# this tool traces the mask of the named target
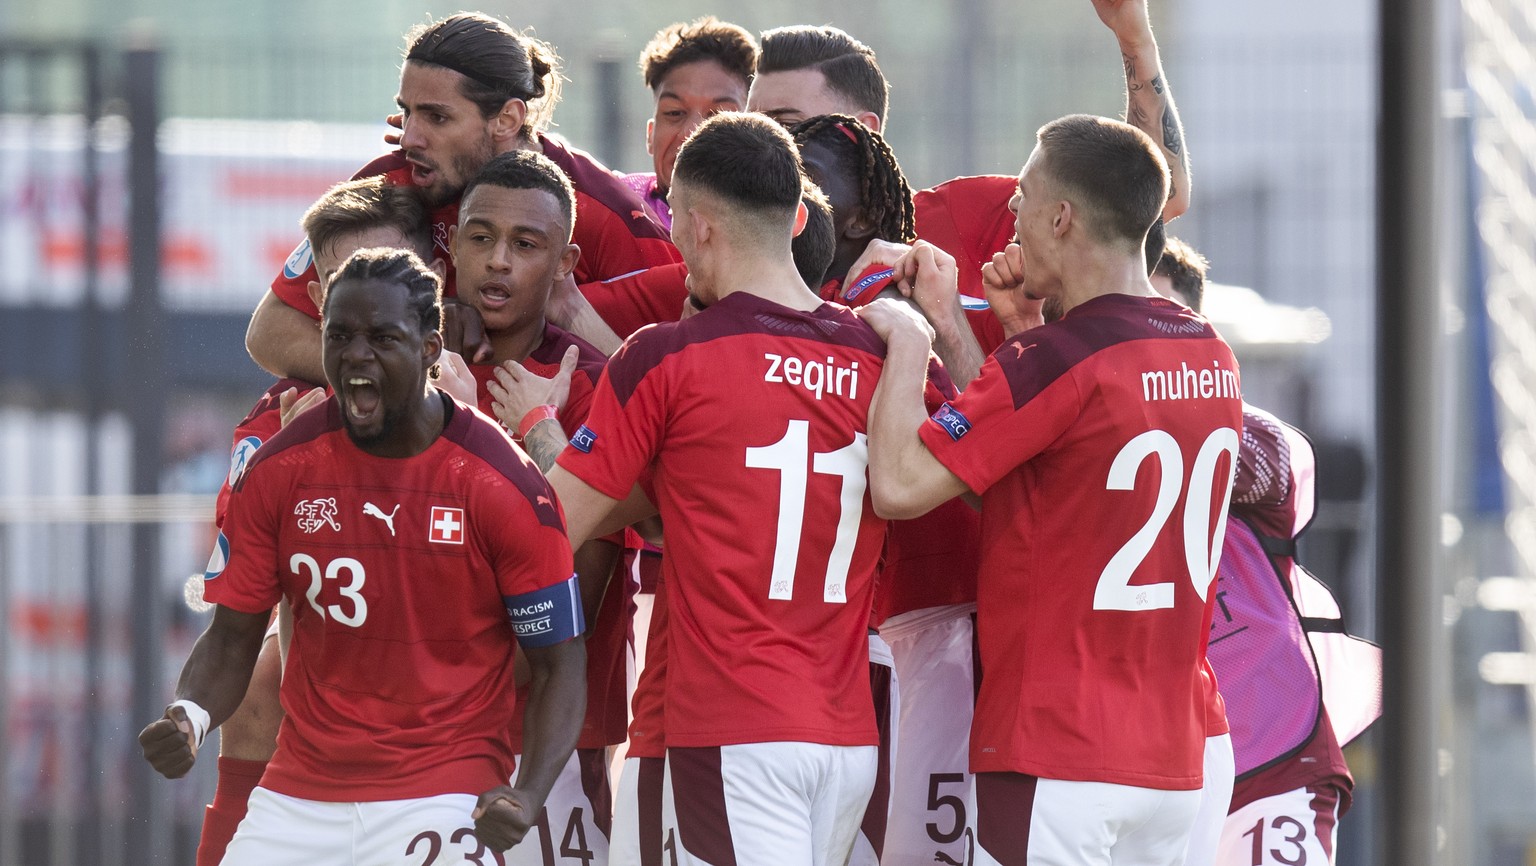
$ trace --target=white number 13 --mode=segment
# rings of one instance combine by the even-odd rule
[[[1133,611],[1164,609],[1174,607],[1175,583],[1167,582],[1132,586],[1129,582],[1134,572],[1149,553],[1183,491],[1184,461],[1177,441],[1167,432],[1156,428],[1136,436],[1120,450],[1110,468],[1106,490],[1133,490],[1140,465],[1150,456],[1158,457],[1161,478],[1153,511],[1145,524],[1119,549],[1104,568],[1095,589],[1093,609]],[[1234,466],[1240,442],[1236,430],[1218,427],[1205,441],[1196,455],[1184,504],[1183,538],[1188,575],[1201,600],[1205,600],[1218,565],[1232,489],[1230,468],[1223,479],[1215,477],[1220,454],[1228,453]],[[1221,506],[1213,536],[1207,539],[1206,530],[1218,482],[1223,486]]]
[[[790,420],[784,436],[772,445],[746,448],[745,465],[750,468],[777,470],[780,474],[778,518],[769,599],[791,599],[797,566],[809,477],[807,462],[816,474],[841,476],[842,481],[836,539],[827,564],[823,601],[846,604],[846,583],[861,521],[864,495],[867,485],[867,443],[865,434],[855,433],[851,444],[831,452],[809,454],[809,421]]]

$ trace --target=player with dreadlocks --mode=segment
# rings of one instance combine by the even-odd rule
[[[823,288],[823,296],[854,304],[875,294],[874,285],[861,285],[864,277],[847,286],[848,271],[873,238],[908,244],[915,238],[912,192],[896,159],[883,137],[847,115],[834,114],[811,117],[789,128],[799,148],[808,175],[826,194],[832,206],[837,248]],[[883,285],[886,279],[874,281]]]
[[[889,802],[873,799],[853,863],[933,861],[936,850],[950,851],[923,831],[929,823],[930,777],[959,780],[966,778],[971,683],[969,618],[974,606],[979,547],[979,517],[965,504],[957,499],[920,518],[892,523],[870,623],[881,633],[871,636],[872,677],[878,709],[894,728],[896,748],[882,771]],[[908,245],[915,239],[912,191],[897,160],[882,136],[848,114],[814,115],[790,127],[808,176],[823,190],[832,205],[836,249],[822,286],[823,297],[853,306],[865,304],[884,290],[892,292],[890,269],[879,264],[858,274],[848,273],[873,238]],[[931,403],[953,393],[947,374],[932,376]],[[895,679],[895,690],[881,676]]]

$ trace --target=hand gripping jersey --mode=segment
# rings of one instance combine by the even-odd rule
[[[578,283],[607,279],[657,265],[681,261],[666,231],[642,199],[619,176],[582,151],[567,145],[561,138],[539,134],[543,154],[557,164],[569,178],[576,192],[576,216],[572,240],[583,250],[574,275]],[[297,247],[271,286],[272,292],[290,306],[319,320],[319,313],[307,293],[307,283],[317,279],[307,239]],[[448,268],[443,292],[450,297],[455,295],[454,273],[448,242],[448,228],[456,223],[460,201],[456,199],[429,212],[436,251]],[[383,175],[390,184],[411,185],[411,169],[400,150],[374,160],[354,175],[353,179]]]
[[[343,430],[336,400],[300,417],[265,445],[236,485],[225,526],[229,563],[205,582],[207,600],[246,612],[266,611],[284,596],[294,609],[294,635],[281,690],[285,716],[263,786],[302,799],[348,802],[407,799],[450,793],[478,793],[505,782],[514,764],[507,730],[516,708],[513,686],[513,640],[540,647],[577,635],[583,628],[561,510],[543,477],[495,424],[444,397],[450,416],[441,435],[422,453],[405,459],[377,458],[358,449]]]
[[[1315,455],[1305,435],[1260,409],[1245,405],[1243,439],[1216,593],[1217,608],[1208,653],[1227,703],[1240,789],[1245,802],[1254,798],[1242,783],[1272,769],[1294,764],[1283,783],[1285,791],[1328,780],[1347,791],[1349,778],[1338,749],[1363,731],[1381,712],[1381,659],[1378,647],[1345,633],[1338,607],[1330,591],[1295,561],[1295,540],[1313,519],[1315,496]],[[1313,759],[1303,762],[1289,760],[1308,753]]]
[[[877,742],[869,690],[867,629],[873,573],[885,525],[868,504],[866,414],[885,351],[877,335],[843,307],[823,305],[811,313],[792,310],[745,293],[734,293],[689,320],[642,329],[609,361],[586,424],[559,458],[560,465],[605,495],[622,500],[646,468],[653,469],[655,500],[668,533],[662,573],[669,621],[664,730],[668,748],[783,741],[859,746]]]
[[[988,175],[956,178],[932,188],[919,191],[913,195],[916,236],[941,248],[955,258],[958,271],[958,287],[968,320],[983,352],[990,353],[1004,341],[1004,334],[996,317],[986,305],[980,268],[1013,241],[1016,231],[1016,217],[1007,206],[1017,188],[1017,177]]]
[[[1175,790],[1199,789],[1207,728],[1206,699],[1201,676],[1208,597],[1220,548],[1241,422],[1238,369],[1229,348],[1203,318],[1168,300],[1110,293],[1076,306],[1060,321],[1020,334],[997,348],[968,390],[919,428],[928,449],[984,500],[977,625],[983,673],[971,744],[972,770]]]
[[[585,420],[590,408],[592,395],[608,358],[585,340],[547,322],[540,344],[521,363],[524,368],[541,377],[551,378],[559,372],[560,364],[567,349],[573,345],[578,347],[577,367],[573,372],[566,402],[558,414],[559,423],[567,435],[572,435]],[[497,364],[467,364],[477,383],[478,409],[487,416],[494,419],[493,400],[486,383],[494,380]]]

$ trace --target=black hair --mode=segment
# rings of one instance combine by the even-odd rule
[[[407,33],[406,61],[430,64],[450,69],[464,76],[460,91],[464,97],[477,105],[483,117],[490,118],[499,113],[509,99],[522,99],[529,107],[522,133],[529,139],[546,125],[560,97],[559,59],[552,47],[528,34],[519,34],[504,22],[484,14],[461,12],[439,21],[417,26]]]
[[[888,241],[909,244],[915,240],[914,209],[911,189],[893,153],[880,134],[869,129],[850,116],[833,114],[809,118],[791,127],[790,132],[795,141],[802,146],[812,141],[830,147],[858,178],[861,205],[867,218],[873,223],[876,237]]]
[[[466,185],[460,201],[468,201],[471,192],[482,184],[512,189],[527,189],[542,190],[551,194],[559,204],[566,221],[567,232],[575,223],[575,193],[569,178],[553,161],[537,152],[517,150],[498,155],[490,160]]]

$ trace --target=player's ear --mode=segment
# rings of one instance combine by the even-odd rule
[[[448,275],[448,265],[442,257],[438,256],[433,258],[429,265],[429,269],[436,274],[446,283]]]
[[[317,309],[323,309],[324,293],[319,282],[312,280],[307,282],[307,293],[309,298],[313,302]]]
[[[1075,214],[1071,202],[1067,200],[1059,200],[1056,212],[1053,218],[1053,237],[1058,239],[1062,237],[1073,224]]]
[[[501,110],[491,121],[491,135],[494,142],[503,145],[508,145],[521,139],[527,115],[527,106],[524,100],[517,98],[506,100]]]
[[[654,117],[647,120],[646,125],[645,139],[647,154],[654,156],[653,141],[655,122]]]
[[[581,252],[579,245],[569,242],[561,252],[559,269],[556,275],[556,282],[562,281],[573,272],[580,258]]]
[[[875,132],[883,133],[880,117],[876,113],[868,111],[855,113],[854,117],[867,128]]]
[[[802,234],[808,222],[808,208],[803,198],[798,204],[793,225],[792,237],[797,237]]]
[[[854,219],[850,222],[844,233],[845,237],[852,240],[867,241],[875,235],[875,227],[866,210],[861,208]]]
[[[428,369],[440,360],[443,349],[443,337],[440,329],[435,329],[427,332],[422,341],[423,350],[422,354],[423,362],[423,369]]]

